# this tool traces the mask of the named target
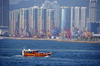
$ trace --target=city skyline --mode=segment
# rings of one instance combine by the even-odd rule
[[[80,5],[76,6],[75,3],[73,6],[72,4],[68,6],[66,6],[70,1],[68,0],[67,1],[63,0],[62,2],[63,3],[63,1],[67,3],[66,4],[66,5],[64,3],[62,6],[60,0],[41,0],[41,2],[43,3],[39,4],[39,1],[34,0],[33,2],[33,6],[29,7],[30,6],[23,8],[25,7],[21,7],[18,9],[13,10],[8,13],[10,13],[9,16],[10,16],[9,19],[10,19],[9,26],[10,24],[9,28],[10,32],[9,33],[15,34],[19,34],[19,35],[23,33],[28,34],[29,34],[30,31],[34,30],[34,31],[30,33],[33,34],[40,34],[44,32],[47,34],[47,33],[51,34],[52,32],[52,28],[56,28],[59,29],[60,33],[63,29],[63,28],[67,30],[74,28],[77,28],[83,30],[83,28],[85,28],[95,34],[99,34],[100,32],[99,27],[100,29],[100,24],[99,24],[100,22],[98,18],[100,13],[99,8],[100,10],[99,6],[99,3],[100,1],[96,0],[89,0],[89,2],[87,2],[84,0],[84,2],[83,1],[83,0],[79,3],[77,4],[81,4],[81,2],[85,3],[85,4],[88,3],[88,7],[87,5],[83,6],[84,5],[78,6]],[[20,1],[17,5],[16,3],[17,7],[21,2],[23,6],[23,3],[27,2],[28,3],[32,1],[33,0],[24,0]],[[11,9],[11,5],[10,3],[10,7]],[[79,0],[75,0],[77,1]],[[10,1],[11,3],[11,0]],[[42,2],[43,1],[45,2]],[[82,28],[79,28],[80,27]]]
[[[19,12],[18,14],[17,12],[17,18],[19,18],[17,21],[15,20],[16,18],[12,20],[16,22],[13,23],[18,23],[19,25],[17,26],[16,24],[13,29],[11,26],[11,31],[9,32],[13,32],[10,34],[12,34],[16,35],[14,34],[23,35],[21,34],[27,35],[28,32],[28,35],[30,31],[31,35],[34,35],[39,34],[37,35],[41,34],[39,35],[43,34],[47,34],[47,36],[54,35],[58,34],[64,30],[69,30],[73,28],[78,28],[78,30],[80,26],[84,26],[80,28],[82,29],[84,28],[88,28],[86,26],[86,7],[77,7],[63,6],[59,6],[59,5],[58,1],[44,1],[46,2],[42,3],[42,6],[35,6],[27,8],[25,8],[17,9],[18,12],[19,10]],[[16,10],[13,11],[9,11],[11,12],[13,17],[16,16],[14,13],[16,13],[16,11]],[[54,28],[57,31],[53,31]],[[15,32],[12,31],[17,31],[17,33]],[[27,10],[27,14],[26,12]],[[18,15],[19,14],[19,17]],[[25,18],[26,17],[28,18]],[[12,26],[12,23],[11,24]],[[55,33],[57,34],[54,34]]]

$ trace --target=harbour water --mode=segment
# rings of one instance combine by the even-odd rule
[[[53,41],[37,40],[22,40],[6,39],[0,39],[0,66],[100,66],[100,44],[82,43],[78,43],[62,42]],[[21,52],[24,46],[27,49],[39,50],[41,52],[52,52],[53,54],[49,57],[23,57],[21,53]]]

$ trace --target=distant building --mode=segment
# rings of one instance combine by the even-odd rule
[[[57,1],[53,1],[51,4],[52,9],[54,9],[54,26],[58,28],[60,27],[60,15],[61,17],[60,12],[60,7]]]
[[[86,10],[88,8],[85,7],[81,7],[81,14],[80,23],[81,21],[80,25],[82,28],[86,28],[86,23],[87,25],[86,21],[87,23],[86,18],[86,13],[87,15]]]
[[[88,23],[88,27],[90,31],[93,32],[94,34],[97,34],[98,33],[99,29],[98,29],[100,25],[100,22],[99,21],[100,18],[97,17],[99,16],[99,12],[100,12],[99,10],[99,8],[97,9],[97,7],[100,7],[97,5],[98,3],[97,3],[97,0],[90,0],[90,2],[89,2],[89,23]],[[99,0],[98,0],[99,1]],[[100,3],[99,4],[100,4]]]
[[[86,7],[70,7],[71,11],[70,16],[70,28],[74,28],[73,27],[80,29],[80,26],[82,28],[86,28],[87,23],[86,18],[87,18],[86,15],[87,14],[86,11],[87,10]]]
[[[100,23],[99,21],[99,26],[97,28],[97,34],[100,34]]]
[[[33,33],[33,9],[35,8],[31,7],[29,9],[29,31],[32,35]]]
[[[97,18],[96,16],[97,19],[96,19],[99,24],[99,27],[97,27],[97,34],[100,34],[100,0],[97,0],[97,16],[96,14]]]
[[[74,27],[75,27],[79,28],[80,26],[80,7],[74,7]]]
[[[0,0],[0,30],[1,30],[0,34],[5,34],[3,33],[8,32],[9,26],[9,0]]]
[[[38,34],[39,28],[39,17],[38,19],[39,15],[39,6],[33,6],[35,7],[30,7],[29,10],[29,31],[33,32],[31,33],[35,35]]]
[[[46,20],[47,18],[46,25],[46,31],[47,35],[50,35],[51,33],[51,31],[54,26],[54,10],[52,9],[47,9],[47,11],[46,18],[47,16]]]
[[[39,10],[39,33],[42,34],[46,33],[46,22],[47,24],[46,18],[47,20],[46,13],[47,15],[46,11],[48,11],[46,9],[41,7]]]
[[[72,29],[74,26],[74,7],[71,7],[71,14],[70,15],[71,17],[70,20],[71,18],[70,23],[70,28]]]
[[[97,11],[96,9],[97,13],[96,18],[97,22],[100,22],[100,0],[97,0]]]
[[[51,2],[47,0],[42,4],[43,9],[44,8],[47,9],[51,9]]]
[[[19,34],[19,8],[18,10],[10,11],[9,14],[9,31],[11,35],[15,35]]]
[[[90,0],[89,5],[89,16],[90,22],[96,22],[96,10],[97,4],[97,0]]]
[[[19,31],[20,29],[19,34],[22,35],[26,35],[27,34],[28,22],[28,9],[26,8],[21,8],[19,11]]]
[[[86,18],[86,12],[87,8],[85,7],[71,7],[63,6],[61,7],[59,6],[57,1],[49,2],[51,1],[46,0],[45,3],[41,4],[43,5],[39,7],[40,6],[35,6],[27,8],[23,8],[19,9],[9,12],[10,16],[10,33],[16,35],[16,34],[19,35],[25,35],[29,34],[30,36],[39,35],[39,36],[44,34],[45,36],[47,33],[47,36],[51,35],[52,31],[52,29],[58,30],[56,32],[58,31],[59,32],[60,32],[64,30],[66,31],[70,29],[78,27],[77,28],[79,29],[88,27],[87,26],[87,22],[89,22],[89,18],[87,19],[86,20],[87,16]],[[100,24],[98,24],[97,28],[99,28],[95,31],[98,31],[99,33],[99,29],[100,25],[99,27]]]
[[[64,6],[62,6],[61,9],[61,28],[62,32],[64,30],[69,30],[70,28],[70,21],[71,15],[70,17],[71,11],[70,7]]]

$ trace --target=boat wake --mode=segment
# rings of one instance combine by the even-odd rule
[[[14,55],[14,56],[0,56],[0,59],[10,59],[10,58],[22,59],[23,60],[23,59],[30,59],[30,60],[32,59],[32,60],[40,60],[40,59],[44,61],[44,60],[53,60],[53,61],[71,61],[74,62],[75,61],[75,62],[100,62],[100,60],[96,60],[96,59],[72,59],[72,58],[57,58],[57,57],[50,57],[50,56],[45,56],[45,57],[27,57],[27,58],[26,57],[25,58],[22,55]],[[48,58],[45,58],[48,57]],[[64,62],[63,62],[64,63]],[[66,63],[66,62],[65,63]]]
[[[47,57],[51,57],[49,56],[44,56]]]
[[[15,56],[11,56],[14,57],[24,57],[21,55],[13,55]]]

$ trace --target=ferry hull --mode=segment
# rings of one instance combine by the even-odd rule
[[[42,57],[49,56],[53,53],[50,52],[48,53],[34,53],[36,54],[32,53],[24,53],[24,55],[22,56],[27,57]]]

